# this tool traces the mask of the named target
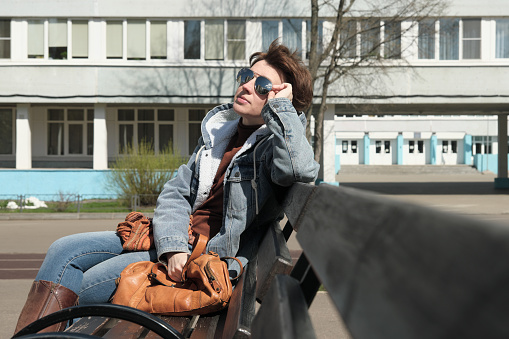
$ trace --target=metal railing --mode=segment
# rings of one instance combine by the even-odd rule
[[[112,212],[147,211],[153,212],[158,194],[135,194],[124,197],[118,197],[110,195],[74,194],[68,194],[58,193],[56,194],[20,194],[16,195],[4,194],[0,194],[0,213],[89,213]]]

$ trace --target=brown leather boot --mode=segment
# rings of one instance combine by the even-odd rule
[[[73,306],[77,304],[78,298],[77,294],[61,285],[48,281],[41,280],[39,281],[34,281],[31,288],[24,306],[19,317],[15,331],[15,334],[32,322],[45,316],[65,308]],[[49,327],[39,332],[49,332],[64,331],[66,324],[66,322],[62,322]]]

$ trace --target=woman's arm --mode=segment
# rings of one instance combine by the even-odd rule
[[[291,84],[290,88],[286,87],[274,95],[269,94],[269,100],[262,110],[261,114],[268,127],[274,135],[274,139],[273,158],[271,170],[271,177],[274,183],[283,186],[289,186],[295,182],[311,182],[315,180],[318,174],[319,165],[314,159],[313,151],[305,136],[305,127],[306,121],[304,116],[298,115],[291,102]]]
[[[194,173],[196,153],[196,149],[188,163],[179,167],[176,177],[170,180],[165,184],[163,189],[158,198],[153,220],[154,230],[154,241],[159,261],[165,264],[167,263],[167,253],[173,253],[177,252],[189,254],[189,249],[188,245],[189,237],[188,233],[189,221],[192,209],[191,200],[191,183]]]

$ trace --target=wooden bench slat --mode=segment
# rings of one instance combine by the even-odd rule
[[[108,322],[114,321],[116,320],[108,318],[102,317],[85,317],[87,318],[82,318],[75,322],[70,327],[66,329],[66,332],[81,333],[91,335],[97,335],[98,331],[105,327]]]
[[[255,312],[255,292],[256,280],[257,260],[256,258],[248,264],[244,273],[239,279],[233,292],[226,317],[223,332],[223,338],[249,338],[251,334],[250,329]]]
[[[308,339],[315,338],[315,335],[309,315],[307,305],[297,280],[287,275],[277,275],[273,281],[265,299],[260,308],[253,321],[252,334],[253,339],[279,338],[282,339],[297,339],[304,338]]]
[[[173,317],[174,316],[160,316],[161,318],[169,324],[176,330],[181,333],[184,333],[190,331],[189,327],[191,324],[191,317],[185,316],[180,316],[182,317],[177,316]],[[154,333],[152,332],[148,335],[158,336]]]
[[[321,184],[317,189],[299,221],[297,238],[313,267],[331,296],[354,338],[444,338],[459,337],[466,338],[485,337],[496,338],[509,337],[509,328],[506,324],[509,301],[509,267],[506,262],[509,255],[509,230],[500,225],[477,221],[382,197],[352,189]]]
[[[196,325],[190,336],[191,339],[213,339],[216,333],[216,329],[218,328],[218,324],[220,320],[220,315],[209,315],[205,316],[200,316]]]
[[[275,227],[270,227],[260,245],[258,252],[258,261],[256,278],[257,282],[256,287],[256,297],[259,301],[263,301],[264,296],[265,296],[274,277],[278,274],[289,274],[293,266],[292,259],[284,237],[279,225],[275,225]]]
[[[148,329],[143,328],[139,325],[123,320],[119,320],[110,330],[103,335],[103,338],[108,338],[112,339],[117,338],[127,339],[132,338],[134,339],[139,337],[144,332],[148,332]]]

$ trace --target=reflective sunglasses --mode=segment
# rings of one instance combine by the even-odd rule
[[[259,75],[255,75],[255,73],[251,69],[243,68],[238,72],[236,80],[239,84],[239,86],[244,84],[250,81],[256,77],[255,85],[254,87],[257,93],[261,95],[266,95],[270,92],[272,88],[272,82],[265,77]]]

